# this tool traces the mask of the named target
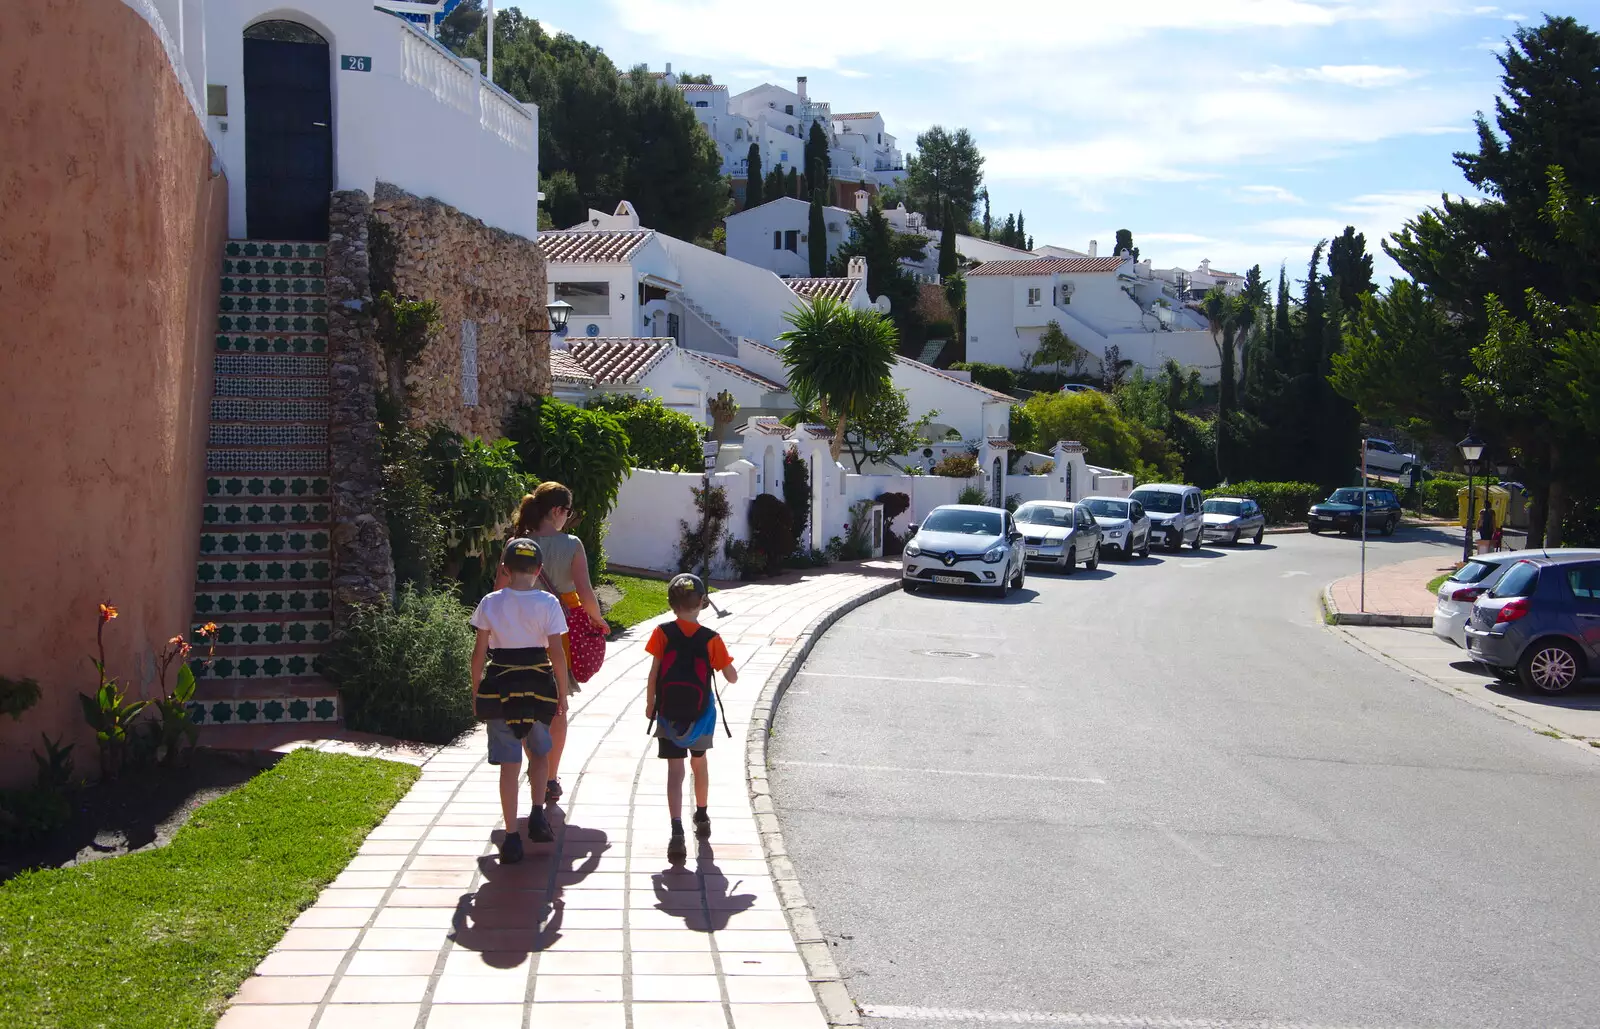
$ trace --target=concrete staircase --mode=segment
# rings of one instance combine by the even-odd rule
[[[730,354],[738,355],[738,341],[736,337],[687,294],[680,291],[671,295],[680,302],[684,309],[692,314],[725,342],[730,349]]]
[[[331,636],[331,519],[328,468],[329,391],[325,243],[239,240],[225,244],[207,455],[207,472],[194,610],[195,627],[214,621],[219,626],[215,654],[208,662],[198,637],[192,662],[199,684],[189,714],[204,728],[339,721],[338,693],[320,674],[320,658]]]

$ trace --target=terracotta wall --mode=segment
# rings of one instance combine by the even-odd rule
[[[551,394],[548,336],[531,330],[547,329],[545,260],[537,245],[528,239],[489,226],[433,198],[420,198],[390,184],[379,182],[373,204],[373,217],[391,227],[396,243],[395,282],[402,293],[440,303],[440,321],[433,340],[410,368],[407,379],[412,421],[421,424],[442,422],[463,433],[498,439],[511,412],[524,398]],[[471,406],[464,401],[462,337],[464,320],[476,325],[477,404]]]
[[[0,715],[0,786],[27,781],[41,732],[76,740],[79,767],[93,769],[94,742],[85,732],[77,693],[94,685],[89,663],[99,602],[114,602],[122,616],[107,626],[109,665],[140,689],[153,687],[152,647],[190,626],[226,193],[225,179],[212,175],[210,146],[150,26],[118,0],[37,0],[0,9],[0,68],[5,68],[0,134],[0,456],[0,676],[37,678],[45,697],[17,723]]]

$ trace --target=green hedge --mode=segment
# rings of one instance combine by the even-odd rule
[[[1423,482],[1416,490],[1405,490],[1404,505],[1438,517],[1454,518],[1459,516],[1458,493],[1466,484],[1464,477],[1459,480],[1453,477],[1431,479]]]
[[[1262,508],[1269,525],[1278,525],[1305,521],[1309,507],[1325,498],[1325,491],[1315,484],[1300,482],[1267,482],[1248,481],[1206,490],[1204,496],[1236,496],[1255,500]]]

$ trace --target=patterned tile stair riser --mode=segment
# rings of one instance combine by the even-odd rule
[[[307,696],[269,694],[243,699],[233,698],[192,702],[188,707],[189,716],[197,725],[210,727],[236,725],[295,723],[333,723],[339,720],[338,697],[330,692],[323,695]]]
[[[327,399],[293,399],[212,397],[210,417],[213,422],[290,422],[327,424],[330,414],[330,405]]]
[[[318,616],[331,617],[331,591],[324,587],[313,586],[302,589],[293,588],[273,589],[231,589],[225,588],[197,591],[194,614],[197,624],[233,618],[241,620],[271,617],[313,618]]]
[[[260,295],[225,293],[219,299],[219,311],[226,316],[244,315],[287,316],[319,316],[327,314],[327,305],[325,297],[300,295],[289,296],[264,294]]]
[[[326,447],[328,440],[328,428],[324,425],[262,425],[220,423],[211,425],[207,441],[211,447],[313,447]]]
[[[252,354],[327,354],[327,337],[322,335],[258,335],[242,334],[234,335],[223,333],[216,336],[216,348],[219,353]]]
[[[223,260],[222,271],[224,277],[242,277],[259,278],[264,276],[281,277],[305,277],[322,278],[325,274],[325,262],[320,259],[253,258],[236,258],[230,257]]]
[[[228,682],[243,680],[257,680],[291,678],[303,678],[320,674],[320,654],[305,650],[288,650],[282,653],[238,654],[219,654],[209,659],[199,658],[191,659],[190,664],[197,679],[203,683],[209,680]]]
[[[297,646],[326,644],[331,639],[332,629],[331,617],[301,619],[289,618],[279,621],[249,622],[222,622],[217,627],[216,644],[220,649],[244,646],[278,646],[286,644]],[[195,627],[196,634],[201,626],[198,622]]]
[[[290,296],[324,296],[326,292],[326,281],[320,277],[311,277],[300,275],[290,277],[254,276],[244,273],[229,274],[225,272],[222,282],[222,295],[227,296],[243,296],[253,294],[268,297],[277,295]]]
[[[315,242],[231,240],[225,244],[224,256],[228,259],[247,258],[275,258],[309,260],[321,260],[326,258],[328,244]]]
[[[255,501],[286,503],[326,501],[330,498],[327,476],[304,477],[252,476],[213,476],[206,479],[206,494],[209,502],[230,502],[250,503]]]
[[[325,379],[330,371],[327,356],[303,355],[282,355],[267,353],[226,354],[220,353],[214,357],[214,372],[217,377],[234,375],[255,376],[311,377]]]
[[[330,583],[331,566],[325,558],[311,560],[291,559],[280,560],[216,559],[201,558],[197,572],[197,582],[202,585],[249,585],[280,586],[295,585],[310,588],[314,585]]]
[[[319,527],[326,525],[330,519],[330,507],[326,502],[256,503],[212,502],[203,507],[203,522],[206,527],[232,526],[248,526],[256,528]]]
[[[323,315],[287,314],[232,314],[224,312],[218,315],[218,332],[223,333],[243,333],[284,335],[291,334],[308,334],[325,337],[328,330],[327,320]]]
[[[329,533],[322,529],[271,529],[266,531],[215,532],[209,531],[202,534],[200,546],[201,555],[205,557],[236,556],[282,556],[327,557],[329,552]]]
[[[207,453],[207,471],[213,473],[240,472],[325,473],[329,465],[329,456],[325,445],[313,449],[249,450],[209,449]]]
[[[248,375],[223,375],[214,378],[214,395],[218,397],[305,398],[324,397],[328,395],[328,381],[326,376],[297,378]]]

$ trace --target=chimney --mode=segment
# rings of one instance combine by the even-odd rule
[[[1096,240],[1092,240],[1089,242],[1088,255],[1089,258],[1095,258],[1097,255],[1098,244]]]
[[[848,264],[847,277],[851,279],[864,279],[866,276],[866,258],[858,256],[850,258]]]
[[[857,190],[854,195],[855,197],[855,206],[858,213],[864,216],[869,213],[870,203],[870,196],[866,190]]]
[[[672,66],[671,62],[666,62],[665,67],[664,74],[668,76],[672,75]]]
[[[796,92],[801,100],[807,99],[807,84],[808,80],[807,76],[798,76],[796,80],[797,84]]]

